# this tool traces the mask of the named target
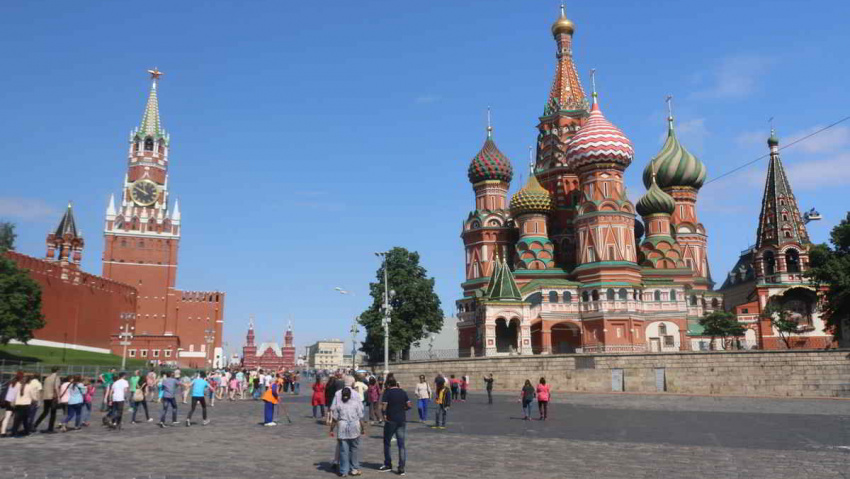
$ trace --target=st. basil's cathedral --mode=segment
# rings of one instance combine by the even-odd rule
[[[733,311],[748,332],[737,342],[751,348],[770,349],[782,347],[777,332],[761,314],[771,300],[792,311],[801,328],[794,341],[802,347],[821,347],[832,342],[817,308],[817,292],[803,276],[810,244],[804,223],[779,157],[778,140],[772,132],[768,142],[771,154],[756,245],[745,251],[721,289],[715,291],[707,257],[707,233],[697,214],[698,194],[706,179],[707,167],[678,141],[672,110],[667,120],[667,138],[660,152],[645,164],[642,177],[647,192],[634,204],[627,198],[623,176],[635,159],[633,145],[627,136],[605,117],[594,85],[589,104],[572,57],[574,26],[562,10],[551,29],[556,45],[557,71],[537,127],[536,153],[527,183],[507,201],[513,173],[511,162],[497,147],[489,123],[485,143],[472,160],[467,173],[475,195],[475,208],[464,222],[461,235],[465,249],[464,297],[457,301],[460,356],[589,352],[628,352],[698,350],[711,348],[698,319],[715,310]]]

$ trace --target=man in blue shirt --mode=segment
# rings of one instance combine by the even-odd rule
[[[386,387],[381,400],[381,407],[385,423],[383,432],[384,452],[384,464],[378,470],[387,471],[392,470],[391,441],[394,435],[397,440],[399,454],[398,475],[405,475],[406,457],[405,439],[406,435],[406,411],[412,407],[407,394],[403,389],[399,388],[395,378],[389,377],[386,382]]]
[[[190,385],[192,397],[191,408],[186,420],[186,425],[187,427],[191,426],[191,418],[195,410],[198,403],[200,403],[202,408],[203,425],[207,425],[210,422],[207,418],[207,408],[205,398],[205,394],[209,386],[208,382],[206,380],[206,372],[201,371],[198,377],[194,379]]]
[[[169,408],[171,408],[172,414],[172,425],[180,424],[177,421],[177,407],[176,398],[178,394],[179,384],[178,380],[173,377],[172,372],[167,371],[161,384],[162,396],[162,402],[163,408],[159,424],[161,428],[165,427],[165,421]]]

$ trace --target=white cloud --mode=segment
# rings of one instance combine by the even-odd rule
[[[713,70],[706,75],[712,83],[694,94],[696,97],[714,99],[740,98],[749,94],[756,90],[758,79],[767,73],[774,62],[771,58],[755,55],[738,55],[722,59]]]
[[[696,118],[690,120],[678,123],[675,127],[680,142],[691,152],[698,155],[703,155],[706,140],[710,133],[705,124],[705,118]]]
[[[801,142],[791,147],[806,153],[832,153],[847,148],[850,143],[850,127],[844,126],[835,126]],[[810,128],[789,136],[787,140],[780,138],[780,145],[787,144],[813,133],[824,126],[814,126]]]
[[[765,152],[767,152],[767,138],[769,137],[769,133],[766,129],[762,131],[750,131],[741,133],[735,138],[735,142],[740,146],[745,147],[751,147],[760,146],[764,148]]]
[[[832,158],[795,162],[783,161],[792,190],[811,190],[829,187],[850,185],[850,153],[844,153]]]
[[[431,94],[429,95],[424,95],[414,98],[415,103],[420,104],[430,104],[438,102],[442,98],[438,95]]]
[[[59,215],[58,211],[43,200],[38,198],[4,197],[0,197],[0,218],[15,218],[30,221],[34,221],[52,218],[58,219]]]

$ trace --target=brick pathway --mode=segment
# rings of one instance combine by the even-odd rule
[[[789,400],[658,396],[580,395],[556,398],[547,422],[519,420],[519,407],[513,395],[497,394],[495,406],[487,406],[481,394],[475,394],[465,403],[458,403],[450,410],[448,430],[436,431],[416,422],[408,425],[408,476],[466,478],[667,478],[850,478],[850,401],[793,401]],[[327,471],[334,447],[326,429],[311,420],[306,396],[287,400],[293,423],[271,428],[260,427],[262,403],[250,401],[234,403],[220,402],[210,410],[211,425],[160,429],[153,423],[127,424],[122,432],[107,431],[97,426],[78,432],[1,440],[0,478],[285,478],[336,477]],[[373,428],[361,446],[364,477],[382,476],[375,469],[383,462],[379,428]],[[184,417],[188,409],[181,404],[180,417]]]

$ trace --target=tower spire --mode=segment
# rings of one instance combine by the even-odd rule
[[[488,138],[492,138],[492,133],[493,129],[491,123],[491,108],[489,105],[487,108],[487,136]]]
[[[137,136],[145,137],[150,137],[154,139],[164,138],[166,134],[161,125],[158,103],[157,88],[159,79],[164,73],[155,68],[147,71],[151,76],[152,83],[149,95],[141,123],[137,131]]]
[[[596,87],[595,78],[596,69],[592,68],[590,72],[592,90],[592,94],[593,102],[596,103],[597,99],[598,96]]]
[[[673,96],[672,94],[668,94],[665,99],[667,104],[668,112],[668,126],[669,130],[673,130],[673,121],[674,121],[672,104]]]
[[[804,247],[810,242],[796,199],[793,193],[779,154],[779,140],[775,133],[775,129],[771,126],[771,135],[767,142],[770,149],[770,156],[759,222],[758,235],[756,247],[760,249],[766,246],[777,248],[790,244],[794,244]]]
[[[560,16],[552,26],[552,33],[557,44],[557,54],[558,64],[556,73],[544,111],[544,116],[548,116],[562,111],[567,112],[573,112],[572,115],[586,113],[588,104],[572,58],[572,38],[574,31],[574,24],[566,17],[565,6],[561,4]]]

